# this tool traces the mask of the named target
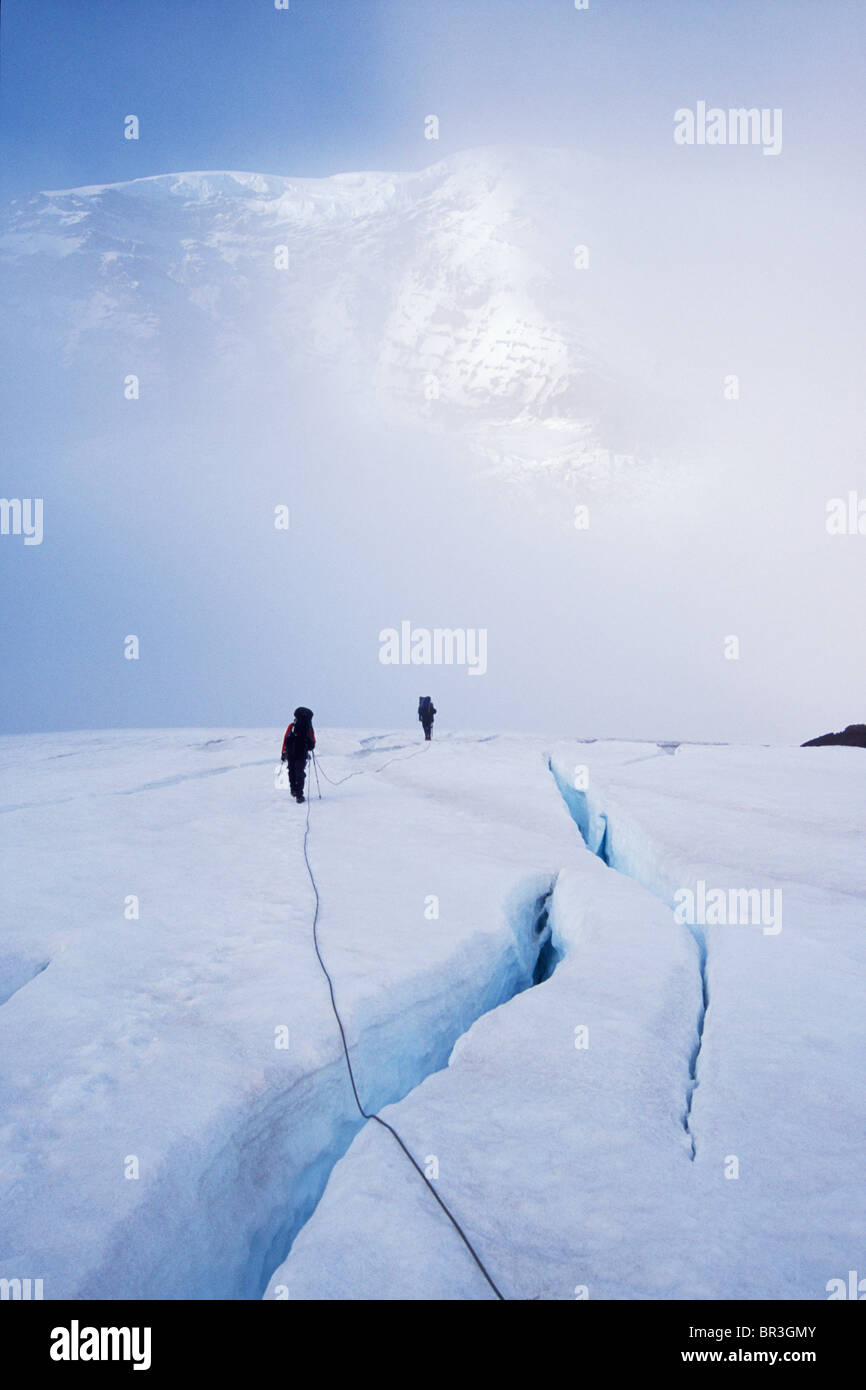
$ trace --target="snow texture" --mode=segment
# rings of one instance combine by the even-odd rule
[[[837,749],[813,764],[802,751],[598,743],[557,749],[551,764],[558,787],[593,852],[562,868],[552,898],[553,941],[563,958],[552,979],[479,1020],[457,1044],[447,1070],[432,1076],[386,1114],[416,1155],[437,1157],[438,1190],[463,1225],[506,1298],[823,1298],[829,1280],[862,1263],[864,1221],[857,1155],[864,1130],[863,911],[864,858],[861,828],[866,804],[858,751]],[[368,1126],[334,1170],[322,1201],[269,1286],[268,1297],[486,1298],[493,1294],[387,1136]],[[712,888],[782,890],[782,929],[769,934],[761,923],[688,926],[669,911],[678,892],[702,880]]]
[[[321,897],[319,943],[333,979],[363,1105],[394,1125],[507,1298],[825,1298],[827,1281],[862,1263],[864,1229],[859,1156],[864,1117],[862,750],[758,749],[617,743],[556,744],[537,738],[439,733],[430,746],[407,734],[320,730],[323,799],[310,802],[309,856]],[[311,931],[314,899],[302,852],[306,814],[274,780],[279,732],[180,730],[11,737],[1,741],[4,922],[0,960],[0,1278],[43,1278],[45,1298],[487,1299],[495,1296],[452,1225],[391,1135],[359,1116]],[[711,890],[781,890],[780,931],[760,923],[687,923],[671,907],[702,880]]]

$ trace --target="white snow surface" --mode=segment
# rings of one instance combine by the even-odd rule
[[[437,731],[430,746],[410,732],[319,731],[320,748],[323,798],[310,801],[308,853],[320,894],[319,939],[344,1023],[362,1103],[395,1126],[506,1298],[825,1298],[827,1281],[863,1264],[862,1150],[864,1103],[862,750],[644,746]],[[281,730],[166,730],[19,736],[0,741],[3,913],[0,980],[0,1278],[43,1278],[45,1297],[492,1299],[493,1289],[393,1137],[359,1116],[312,933],[314,897],[302,853],[307,810],[274,784]],[[677,891],[703,880],[713,889],[781,889],[781,927],[681,924],[671,910]],[[539,946],[555,951],[551,976],[531,988]]]
[[[282,732],[188,731],[12,737],[2,740],[3,898],[0,1027],[2,1070],[0,1276],[44,1278],[46,1297],[242,1297],[260,1294],[293,1233],[314,1205],[331,1165],[360,1124],[324,979],[312,947],[313,896],[302,853],[305,813],[273,779]],[[398,1098],[447,1058],[455,1040],[477,1016],[528,982],[535,951],[528,916],[563,861],[581,854],[578,835],[549,782],[537,747],[497,759],[496,745],[460,740],[424,745],[419,729],[395,735],[320,732],[322,773],[349,778],[311,805],[310,856],[322,894],[321,944],[333,973],[365,1105],[372,1109]],[[461,747],[490,772],[485,786],[461,763]],[[522,807],[512,782],[542,768]],[[441,767],[432,783],[409,776],[424,760]],[[440,898],[438,920],[425,918],[426,898]],[[139,899],[139,919],[124,917],[129,895]],[[279,1027],[289,1028],[289,1049],[275,1046]],[[139,1177],[125,1177],[129,1159],[137,1159]]]
[[[437,1160],[436,1185],[506,1298],[826,1298],[828,1281],[862,1265],[864,1228],[861,1166],[864,1129],[864,818],[866,799],[860,750],[749,749],[597,743],[557,748],[553,759],[557,781],[596,850],[606,817],[610,867],[587,855],[563,865],[553,896],[553,937],[565,957],[551,979],[480,1019],[458,1043],[447,1067],[383,1113],[420,1161]],[[368,1125],[335,1168],[322,1201],[269,1286],[268,1297],[486,1298],[495,1295],[387,1133]],[[681,927],[669,909],[676,892],[701,880],[714,889],[781,889],[781,930],[770,935],[758,924]],[[701,948],[706,952],[707,1009],[702,1017]],[[588,1047],[576,1047],[575,1028],[588,1028]],[[573,791],[578,766],[590,790]]]

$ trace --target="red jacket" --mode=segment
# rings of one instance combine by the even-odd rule
[[[313,750],[316,744],[316,738],[312,725],[310,725],[307,731],[306,747],[302,749],[298,748],[293,749],[296,758],[300,758],[301,756],[306,757],[306,753]],[[294,721],[288,727],[285,734],[282,748],[281,761],[289,761],[289,741],[294,729]]]

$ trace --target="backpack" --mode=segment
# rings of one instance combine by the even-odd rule
[[[313,712],[305,707],[299,707],[294,712],[293,722],[286,741],[293,751],[304,754],[308,751],[308,741],[312,726]]]
[[[432,720],[432,702],[431,697],[426,696],[419,699],[418,716],[423,723]]]

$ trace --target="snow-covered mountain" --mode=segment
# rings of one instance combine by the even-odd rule
[[[206,372],[224,366],[251,386],[316,370],[338,374],[345,388],[377,414],[425,420],[501,468],[598,476],[641,448],[634,394],[599,345],[591,274],[575,265],[575,247],[592,239],[593,211],[589,172],[576,156],[558,152],[488,149],[459,154],[414,173],[349,173],[315,180],[231,172],[170,174],[117,184],[43,193],[12,205],[0,238],[13,314],[33,340],[65,361],[123,368],[142,377],[196,364]]]

